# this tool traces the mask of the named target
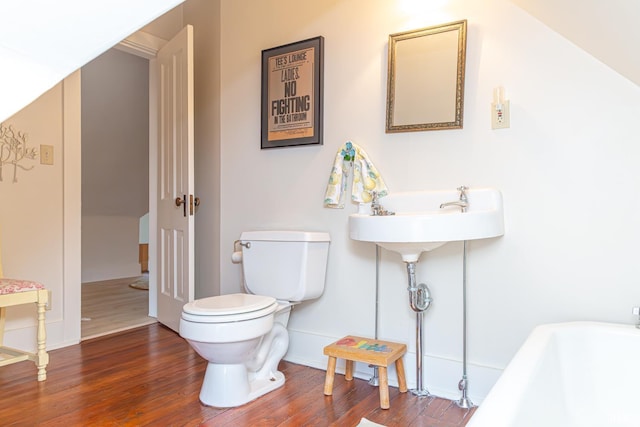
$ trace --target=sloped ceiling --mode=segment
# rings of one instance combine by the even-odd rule
[[[640,86],[640,1],[636,0],[509,0],[555,31],[576,45],[636,84]]]
[[[148,23],[185,0],[3,0],[1,6],[2,22],[0,29],[0,122],[18,111],[73,72]]]
[[[0,33],[0,122],[27,105],[71,73],[153,20],[185,0],[7,0],[2,2],[1,11],[3,18]],[[640,1],[634,0],[508,0],[636,84],[640,85],[640,57],[638,50],[640,43]]]

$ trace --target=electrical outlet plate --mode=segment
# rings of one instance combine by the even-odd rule
[[[492,103],[491,108],[491,112],[492,116],[491,119],[492,125],[492,129],[502,129],[510,127],[510,107],[509,102],[510,101],[506,100],[501,103],[502,108],[498,109],[496,103]]]
[[[44,165],[53,165],[53,157],[54,153],[53,146],[51,145],[40,145],[40,163]]]

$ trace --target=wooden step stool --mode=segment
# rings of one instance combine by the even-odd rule
[[[350,382],[353,378],[354,361],[361,362],[379,367],[379,381],[380,405],[382,409],[390,409],[387,368],[394,361],[398,378],[399,392],[407,392],[407,387],[402,357],[406,352],[406,344],[370,339],[354,336],[347,336],[324,348],[324,354],[329,357],[325,381],[324,394],[328,396],[332,395],[335,371],[337,358],[345,359],[346,363],[345,379]]]

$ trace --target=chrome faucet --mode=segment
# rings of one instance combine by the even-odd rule
[[[395,212],[386,211],[379,202],[379,196],[377,191],[371,191],[372,200],[371,203],[371,216],[386,216],[395,215]]]
[[[441,209],[450,206],[456,206],[460,207],[462,212],[466,212],[468,208],[469,204],[468,199],[466,192],[469,188],[465,186],[457,187],[457,189],[460,193],[458,200],[444,203],[443,202],[440,206]]]

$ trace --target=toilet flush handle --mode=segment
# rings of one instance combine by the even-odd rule
[[[247,242],[245,243],[240,240],[235,240],[234,243],[234,252],[236,252],[240,250],[238,246],[240,246],[248,249],[251,247],[251,243],[249,242]]]

